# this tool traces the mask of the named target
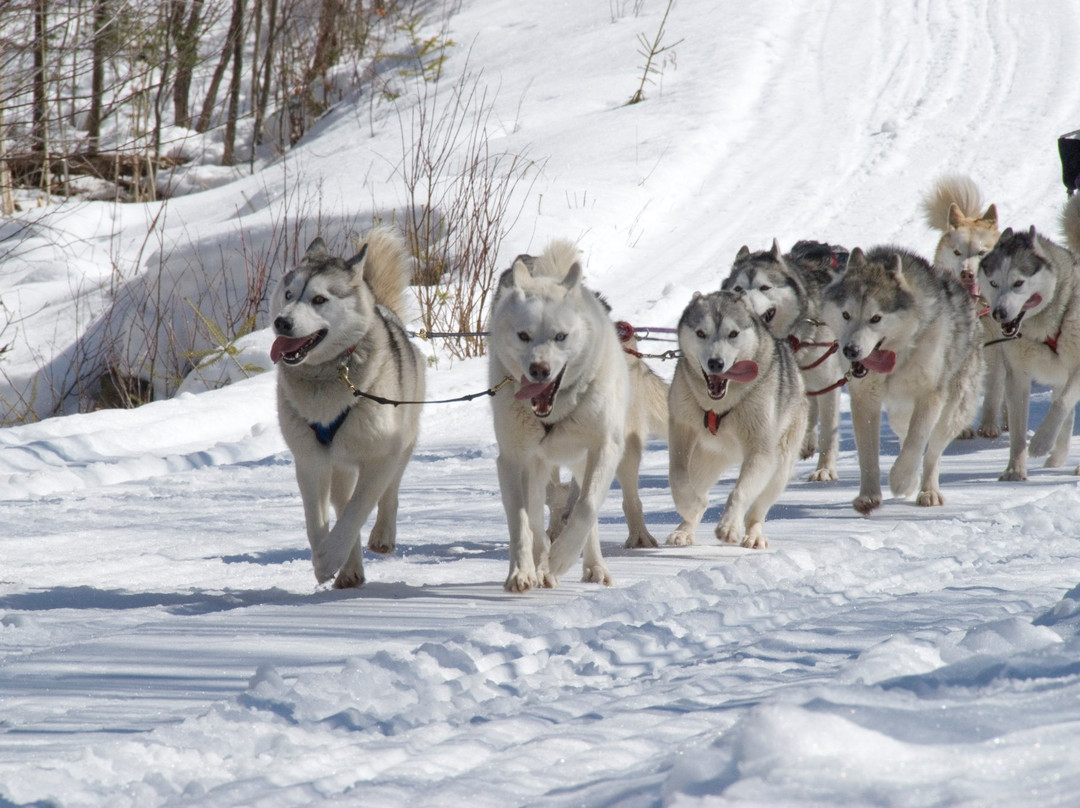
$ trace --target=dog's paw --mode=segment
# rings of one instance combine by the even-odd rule
[[[809,482],[834,482],[839,480],[836,468],[818,468],[807,477]]]
[[[743,544],[744,536],[743,532],[735,526],[721,522],[714,531],[717,539],[723,544],[732,544],[739,545]]]
[[[1010,482],[1023,481],[1027,479],[1026,468],[1020,467],[1015,467],[1011,465],[998,477],[999,481]]]
[[[630,549],[643,548],[654,548],[658,547],[658,543],[654,537],[647,531],[636,532],[629,535],[625,542],[625,547]]]
[[[814,456],[817,450],[816,441],[805,441],[800,450],[800,459],[804,460]]]
[[[1028,453],[1030,457],[1039,457],[1050,454],[1056,440],[1058,430],[1054,425],[1049,422],[1054,419],[1047,417],[1040,425],[1032,437],[1028,447]]]
[[[869,514],[881,505],[881,498],[880,494],[861,494],[853,500],[853,508],[859,513],[865,516]]]
[[[665,544],[671,546],[690,546],[695,544],[695,533],[693,528],[681,525],[666,538]]]
[[[353,569],[343,568],[338,574],[334,581],[333,586],[334,589],[346,589],[359,587],[365,583],[365,577],[362,569]]]
[[[1001,436],[1002,430],[993,424],[984,424],[979,427],[977,431],[978,436],[990,439],[995,439]]]
[[[582,581],[586,583],[594,583],[601,584],[605,586],[612,586],[612,580],[609,572],[603,564],[597,564],[592,566],[584,565],[583,572]]]
[[[974,438],[976,434],[974,428],[968,427],[963,429],[956,435],[956,439],[961,440],[969,440]]]
[[[769,548],[769,542],[763,533],[761,524],[756,524],[750,527],[746,535],[741,539],[741,546],[751,549],[759,549],[763,550]]]
[[[924,490],[920,491],[916,499],[916,504],[920,506],[940,506],[945,504],[945,500],[940,491],[936,490]]]
[[[386,554],[393,553],[396,548],[396,537],[394,532],[390,532],[384,533],[372,531],[367,544],[369,550],[379,554]]]
[[[537,576],[533,573],[524,571],[517,569],[511,571],[504,585],[504,589],[509,592],[516,593],[525,593],[537,587],[538,583]]]

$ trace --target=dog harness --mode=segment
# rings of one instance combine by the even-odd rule
[[[719,413],[707,409],[704,413],[704,426],[712,435],[716,435],[721,422],[732,410],[729,410],[723,413]]]
[[[336,434],[345,421],[352,408],[348,406],[336,419],[329,424],[315,423],[309,423],[319,443],[324,446],[330,446]]]

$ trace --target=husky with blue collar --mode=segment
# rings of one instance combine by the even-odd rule
[[[425,389],[424,358],[410,341],[401,319],[410,274],[407,253],[401,237],[388,228],[373,229],[352,259],[331,256],[321,238],[313,241],[299,265],[285,273],[272,295],[270,310],[275,339],[270,356],[277,366],[279,423],[285,440],[293,455],[316,579],[320,584],[333,578],[335,588],[357,587],[364,582],[360,532],[372,510],[378,509],[367,547],[378,554],[395,550],[399,484],[418,437],[421,405],[389,406],[355,394],[353,390],[395,401],[422,401]],[[331,506],[337,519],[331,527]]]

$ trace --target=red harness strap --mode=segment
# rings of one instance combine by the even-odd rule
[[[809,364],[799,366],[799,370],[810,370],[815,368],[823,363],[839,349],[838,342],[802,342],[794,335],[788,335],[787,340],[793,351],[797,352],[802,349],[810,347],[827,348],[827,350],[817,359]]]
[[[720,424],[723,419],[730,411],[719,413],[707,409],[704,414],[704,426],[712,435],[716,435]]]
[[[1044,342],[1056,355],[1058,352],[1058,342],[1061,335],[1061,331],[1058,331],[1053,337],[1049,337],[1044,340]]]

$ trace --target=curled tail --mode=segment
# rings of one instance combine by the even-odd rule
[[[932,188],[921,200],[925,220],[929,227],[940,232],[946,232],[950,225],[950,208],[955,204],[960,210],[963,216],[969,219],[979,219],[983,206],[982,194],[973,180],[965,175],[953,174],[939,177]]]
[[[409,256],[403,237],[394,229],[387,227],[379,227],[372,229],[363,239],[356,239],[358,250],[366,244],[367,250],[364,262],[364,278],[373,291],[376,301],[389,308],[403,320],[407,318],[405,290],[409,287],[412,273]]]
[[[1075,193],[1070,198],[1062,210],[1060,220],[1066,243],[1069,249],[1080,256],[1080,193]]]
[[[574,243],[566,239],[555,239],[548,244],[543,253],[535,258],[530,268],[531,274],[535,277],[549,277],[559,280],[564,279],[573,265],[580,262],[580,251]]]

